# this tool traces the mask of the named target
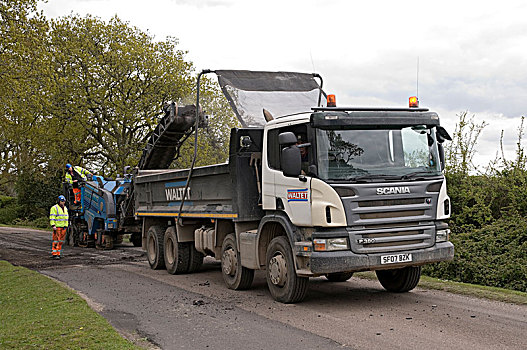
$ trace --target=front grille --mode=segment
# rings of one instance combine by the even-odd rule
[[[364,245],[365,248],[370,248],[389,247],[398,247],[402,244],[399,242],[387,242],[383,243],[376,243],[372,244]],[[405,245],[412,245],[419,244],[423,242],[423,240],[413,240],[411,241],[404,241]]]
[[[417,230],[413,231],[409,231],[391,232],[382,232],[368,233],[362,234],[363,239],[364,238],[374,238],[387,237],[406,236],[422,234],[424,230]]]
[[[390,252],[403,250],[424,248],[433,245],[434,233],[434,226],[417,227],[416,226],[404,228],[395,228],[373,229],[367,226],[365,230],[350,232],[350,238],[355,252],[362,253],[369,253]]]
[[[401,211],[385,212],[363,213],[359,214],[359,218],[362,219],[377,219],[394,218],[405,217],[416,216],[420,216],[424,215],[424,210],[409,210],[405,211]]]
[[[409,198],[405,199],[380,200],[359,201],[358,204],[359,207],[370,207],[393,206],[402,205],[423,204],[424,202],[424,198]]]
[[[350,232],[350,239],[353,251],[357,253],[386,253],[406,250],[426,248],[434,245],[435,229],[433,224],[434,212],[432,202],[428,196],[417,196],[408,198],[383,198],[367,197],[362,200],[358,199],[347,202],[348,207],[351,211],[352,224],[353,228]]]
[[[367,226],[368,229],[373,229],[392,228],[399,228],[414,227],[420,223],[418,222],[401,222],[397,223],[390,223],[376,224],[372,224]]]

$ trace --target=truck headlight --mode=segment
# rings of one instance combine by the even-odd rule
[[[443,229],[441,230],[437,230],[436,233],[436,243],[443,242],[445,242],[449,240],[450,233],[450,229]]]
[[[313,239],[313,243],[314,251],[329,251],[348,250],[349,248],[348,242],[347,238],[336,238],[322,239],[316,238],[318,239]]]

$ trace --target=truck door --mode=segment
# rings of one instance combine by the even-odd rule
[[[304,143],[308,142],[305,130],[305,124],[300,127],[291,127],[268,130],[267,144],[268,158],[266,170],[267,174],[264,175],[264,187],[268,187],[264,191],[264,199],[268,197],[268,204],[271,200],[270,197],[274,196],[276,209],[285,211],[293,224],[300,226],[307,226],[311,225],[311,198],[310,177],[304,175],[304,181],[296,177],[285,177],[281,169],[280,158],[280,147],[278,143],[278,135],[280,132],[289,131],[295,132],[295,135],[299,135],[299,141]],[[308,163],[306,154],[304,154],[303,164]],[[307,153],[311,150],[306,149]]]

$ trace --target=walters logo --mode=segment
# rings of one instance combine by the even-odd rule
[[[167,201],[179,201],[183,200],[183,195],[185,191],[186,181],[179,181],[181,182],[166,183],[165,186],[165,192]],[[186,200],[190,199],[190,186],[187,190],[187,192],[186,197],[185,195]]]
[[[308,200],[308,190],[307,188],[305,189],[288,189],[287,192],[287,198],[288,202],[294,201],[301,202],[307,202]]]

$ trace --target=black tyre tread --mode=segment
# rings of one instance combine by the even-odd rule
[[[387,290],[391,292],[400,293],[407,292],[415,288],[420,280],[421,270],[421,266],[413,267],[415,266],[410,266],[405,268],[392,270],[380,270],[375,272],[381,285]]]
[[[254,270],[241,266],[240,258],[237,251],[238,263],[238,269],[240,276],[236,277],[233,283],[229,283],[223,271],[223,265],[222,268],[222,275],[224,279],[225,283],[229,289],[240,290],[245,290],[250,288],[252,284],[254,277]],[[236,249],[236,242],[234,234],[231,233],[226,236],[222,244],[221,256],[223,256],[224,248],[229,244]]]
[[[325,276],[329,282],[344,282],[348,280],[353,276],[353,272],[341,272],[339,273],[334,273],[326,274]]]
[[[296,277],[301,281],[297,282],[297,287],[294,292],[290,301],[287,301],[287,303],[296,303],[302,301],[307,293],[309,279],[307,278],[300,278]]]
[[[201,267],[203,263],[204,256],[205,255],[200,252],[197,251],[194,245],[194,242],[190,242],[189,244],[188,242],[190,254],[188,270],[188,273],[192,273],[198,271]]]
[[[180,252],[179,256],[178,267],[177,272],[175,273],[180,274],[187,273],[189,269],[190,263],[190,248],[188,243],[178,243],[178,248]]]
[[[245,290],[249,289],[252,285],[254,277],[254,270],[243,267],[242,268],[242,273],[239,284],[237,290]]]
[[[67,231],[68,231],[68,239],[66,240],[68,245],[72,247],[78,246],[78,237],[78,230],[74,223],[70,224]]]
[[[270,281],[267,272],[266,276],[268,287],[274,299],[283,303],[296,303],[302,301],[305,297],[307,293],[309,278],[305,277],[297,277],[294,265],[294,258],[292,254],[289,242],[286,237],[280,236],[273,239],[269,244],[266,255],[266,260],[267,270],[268,272],[268,263],[276,249],[272,248],[277,244],[287,260],[288,272],[288,280],[285,284],[290,288],[282,293],[276,293],[276,291],[280,291],[281,288],[273,285]]]
[[[175,256],[175,261],[173,265],[169,264],[165,256],[165,266],[168,273],[173,274],[182,274],[187,272],[189,267],[190,261],[190,252],[188,243],[180,243],[177,241],[177,237],[173,228],[168,228],[165,233],[164,238],[164,244],[165,250],[164,254],[166,254],[167,240],[170,239],[173,241],[173,244],[177,245],[177,256]]]
[[[156,254],[157,259],[153,263],[149,262],[152,269],[156,270],[165,268],[164,253],[164,233],[165,231],[163,227],[159,226],[151,226],[148,231],[148,236],[147,242],[151,234],[155,235],[158,247]]]

